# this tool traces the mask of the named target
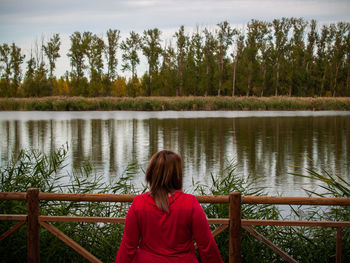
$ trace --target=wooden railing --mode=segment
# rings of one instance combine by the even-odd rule
[[[308,197],[280,197],[258,196],[243,196],[239,193],[232,193],[225,196],[196,196],[200,203],[229,203],[229,218],[209,218],[207,223],[222,225],[213,231],[213,236],[217,235],[227,228],[229,228],[229,263],[237,263],[241,262],[241,228],[243,228],[278,254],[287,262],[298,262],[285,252],[280,249],[265,237],[251,227],[255,225],[286,226],[335,227],[337,232],[336,245],[336,263],[341,262],[342,248],[342,228],[346,227],[350,227],[350,221],[335,222],[333,221],[301,221],[241,219],[241,204],[268,204],[303,205],[350,206],[350,198],[330,198]],[[30,188],[26,193],[0,192],[0,200],[22,200],[27,201],[27,215],[0,214],[0,220],[8,220],[19,221],[14,226],[0,236],[0,242],[6,238],[22,226],[27,223],[28,238],[27,243],[28,262],[40,262],[40,226],[44,227],[50,232],[91,262],[102,262],[74,241],[48,222],[88,222],[95,223],[99,222],[110,223],[124,223],[126,218],[108,217],[88,217],[66,216],[44,216],[40,215],[40,201],[68,201],[79,202],[83,201],[94,202],[132,202],[135,196],[131,195],[107,194],[80,194],[58,193],[41,193],[37,188]]]

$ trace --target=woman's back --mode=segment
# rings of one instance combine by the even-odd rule
[[[150,191],[135,198],[126,216],[124,235],[115,261],[119,263],[134,262],[151,263],[164,262],[184,262],[189,263],[198,262],[195,255],[194,240],[196,240],[201,257],[203,263],[213,263],[222,262],[217,246],[211,232],[204,212],[199,203],[193,195],[186,194],[181,191],[182,187],[182,177],[183,177],[181,156],[169,150],[162,150],[153,155],[148,165],[146,172],[146,181],[149,185]]]
[[[152,196],[148,193],[137,196],[129,210],[127,217],[128,223],[126,226],[122,244],[118,253],[116,262],[127,262],[128,254],[133,257],[130,253],[132,247],[135,247],[135,242],[138,242],[138,237],[142,237],[139,241],[139,248],[134,250],[135,256],[133,262],[197,262],[193,241],[195,238],[203,260],[203,262],[221,262],[220,256],[215,242],[212,236],[204,213],[195,197],[178,190],[169,198],[169,213],[164,212],[158,208]],[[126,240],[124,236],[130,236]]]

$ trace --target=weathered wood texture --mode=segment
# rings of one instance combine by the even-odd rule
[[[39,215],[39,189],[35,188],[30,188],[27,192],[27,201],[28,209],[27,207],[28,219],[27,231],[28,233],[27,237],[28,255],[28,262],[32,263],[36,263],[40,262],[40,231],[38,219]]]
[[[232,263],[241,263],[241,207],[241,194],[237,192],[233,192],[235,193],[230,193],[229,198],[230,202],[229,209],[229,236],[230,234],[229,241],[229,262]]]

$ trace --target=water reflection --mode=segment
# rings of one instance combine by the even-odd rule
[[[47,153],[67,143],[70,151],[67,168],[68,172],[80,167],[84,160],[90,160],[96,172],[105,175],[106,181],[123,172],[128,163],[136,162],[144,169],[153,153],[163,148],[172,149],[181,154],[184,160],[184,168],[186,176],[185,188],[189,188],[193,180],[205,183],[210,182],[210,173],[216,174],[231,160],[238,164],[237,173],[242,176],[256,179],[256,185],[265,186],[270,194],[297,195],[304,195],[302,187],[317,188],[316,183],[304,178],[291,176],[287,173],[300,172],[300,168],[327,168],[330,172],[338,174],[350,181],[350,113],[344,112],[302,113],[267,113],[267,117],[260,112],[255,114],[226,112],[207,113],[208,119],[204,113],[190,113],[158,112],[154,113],[126,112],[83,112],[65,113],[20,112],[12,113],[0,112],[0,144],[1,164],[7,161],[13,152],[17,152],[21,149],[37,149]],[[139,184],[144,180],[138,178],[134,183]]]

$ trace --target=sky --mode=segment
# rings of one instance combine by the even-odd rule
[[[128,36],[131,30],[141,33],[145,30],[157,27],[162,31],[162,40],[169,39],[183,24],[187,32],[193,32],[196,26],[214,28],[217,23],[227,21],[232,25],[238,27],[244,26],[252,19],[257,19],[265,21],[271,21],[276,18],[287,17],[302,17],[306,20],[316,19],[321,24],[342,21],[350,22],[350,0],[127,0],[100,0],[96,1],[88,0],[0,0],[0,44],[13,42],[21,48],[27,59],[30,55],[30,51],[34,45],[35,41],[40,42],[41,38],[48,39],[55,33],[60,34],[62,44],[60,52],[61,56],[57,62],[56,76],[62,76],[66,70],[70,70],[69,60],[67,55],[70,45],[69,36],[76,31],[89,31],[103,37],[108,29],[117,29],[121,31],[122,39]],[[140,65],[139,70],[143,68],[146,65]]]

